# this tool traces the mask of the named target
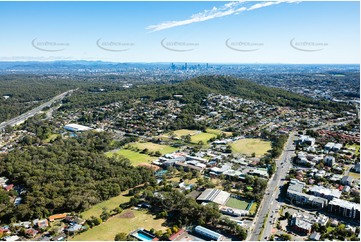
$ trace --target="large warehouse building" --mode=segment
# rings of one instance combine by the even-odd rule
[[[92,128],[85,126],[77,124],[68,124],[64,126],[64,129],[68,131],[75,132],[81,132],[89,130],[92,130]]]
[[[197,201],[206,202],[213,202],[221,205],[225,205],[230,197],[230,193],[217,189],[206,189],[197,199]]]
[[[206,238],[217,241],[221,240],[223,237],[222,235],[216,232],[201,226],[196,226],[195,228],[195,232],[201,235]]]

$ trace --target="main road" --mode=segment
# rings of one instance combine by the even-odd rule
[[[50,100],[29,111],[18,116],[12,119],[1,123],[0,126],[0,132],[2,132],[6,126],[14,126],[20,124],[29,118],[40,112],[43,108],[48,107],[49,107],[54,103],[59,100],[63,99],[66,95],[73,92],[75,90],[70,90],[54,97]]]
[[[247,240],[252,241],[267,240],[276,221],[276,215],[280,207],[280,200],[278,199],[280,192],[280,187],[281,183],[285,178],[289,171],[292,166],[291,158],[295,151],[295,147],[293,143],[295,133],[291,132],[285,145],[285,147],[280,157],[276,162],[276,166],[277,168],[276,172],[268,183],[263,200],[261,202],[253,224],[250,227]]]

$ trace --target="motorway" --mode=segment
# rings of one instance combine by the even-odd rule
[[[279,159],[276,162],[277,171],[269,182],[263,199],[260,204],[260,206],[254,220],[254,222],[250,227],[247,240],[250,241],[267,240],[271,234],[272,227],[276,227],[276,217],[280,208],[280,202],[279,198],[281,182],[283,182],[289,171],[292,166],[291,158],[295,151],[295,147],[293,143],[295,133],[290,133],[289,137],[285,145],[285,148]]]
[[[1,123],[0,126],[0,132],[2,132],[6,126],[14,126],[20,124],[29,118],[40,112],[43,108],[48,107],[49,107],[55,102],[62,99],[68,94],[73,92],[75,90],[70,90],[68,91],[56,96],[50,100],[29,111],[18,116],[12,119]]]

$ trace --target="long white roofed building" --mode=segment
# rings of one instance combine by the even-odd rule
[[[197,201],[212,202],[222,205],[226,204],[231,194],[227,192],[217,189],[206,189],[197,199]]]

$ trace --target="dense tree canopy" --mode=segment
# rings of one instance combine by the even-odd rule
[[[79,86],[78,82],[57,78],[58,79],[45,78],[41,76],[27,75],[2,75],[0,78],[0,123],[6,120],[14,117],[26,111],[39,105],[39,102],[43,102],[61,93]],[[7,95],[7,99],[3,97]]]
[[[17,149],[10,153],[0,164],[0,175],[4,175],[17,185],[24,185],[27,191],[24,197],[23,203],[15,208],[1,212],[2,218],[9,219],[14,214],[19,219],[24,219],[44,217],[52,213],[76,211],[80,211],[86,209],[90,206],[117,195],[122,191],[153,179],[152,172],[143,167],[132,167],[127,159],[115,159],[106,157],[101,153],[106,151],[110,141],[109,134],[105,133],[88,132],[81,135],[77,138],[69,139],[64,140],[60,138],[53,142],[51,146],[42,147],[30,146],[26,146],[21,149]]]
[[[134,98],[142,98],[145,100],[162,100],[176,98],[183,103],[192,104],[192,107],[187,107],[187,113],[191,113],[196,109],[197,105],[201,104],[204,98],[210,93],[232,95],[252,100],[256,100],[271,104],[283,106],[289,106],[295,108],[313,107],[317,109],[324,109],[332,111],[340,111],[350,109],[351,106],[339,103],[313,99],[308,97],[286,91],[282,89],[263,86],[250,81],[241,80],[233,77],[217,76],[201,76],[190,80],[174,84],[150,85],[138,85],[133,88],[122,90],[114,90],[102,93],[95,93],[83,92],[82,95],[73,95],[67,99],[65,107],[82,107],[86,106],[91,107],[99,105],[103,105],[122,100],[125,101]],[[174,97],[174,95],[183,95],[178,97]]]

